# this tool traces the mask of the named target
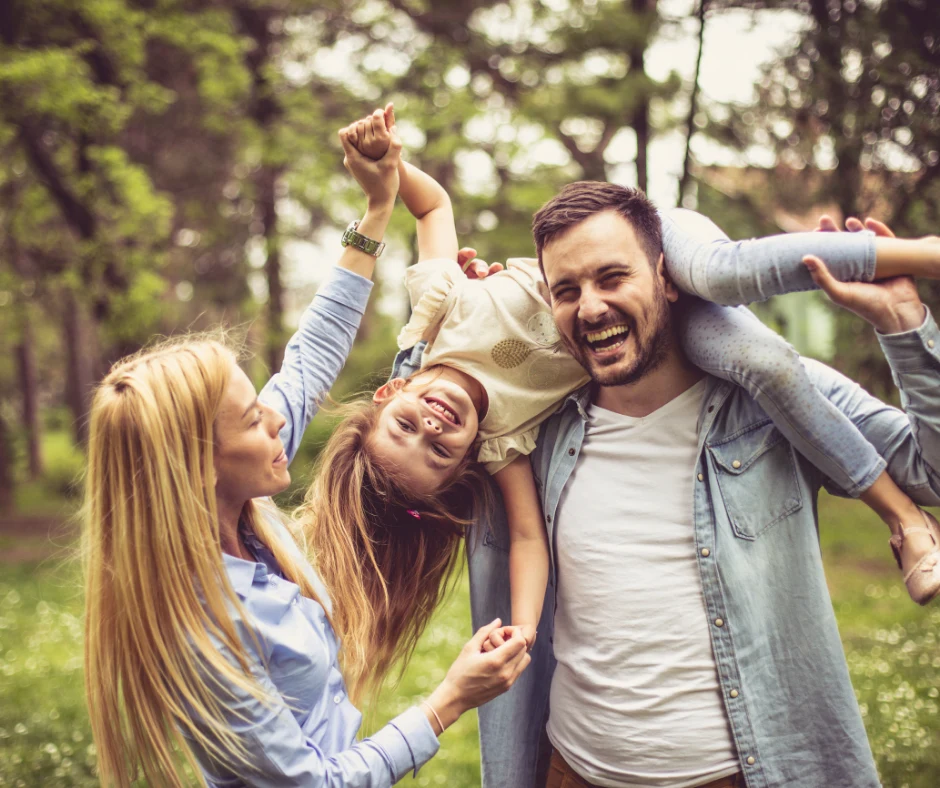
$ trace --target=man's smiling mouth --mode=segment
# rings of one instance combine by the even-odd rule
[[[438,413],[447,421],[456,426],[460,425],[460,419],[454,410],[440,399],[427,397],[423,399],[431,409]]]
[[[595,332],[587,332],[583,335],[583,339],[592,351],[597,352],[602,352],[614,349],[618,347],[624,343],[629,335],[629,328],[625,325],[617,325]]]

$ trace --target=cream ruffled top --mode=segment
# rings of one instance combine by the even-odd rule
[[[535,259],[516,258],[508,260],[506,270],[481,280],[468,280],[455,261],[440,259],[423,261],[409,268],[405,278],[413,310],[411,319],[398,336],[399,349],[408,349],[424,338],[429,342],[422,359],[422,368],[437,365],[453,366],[476,379],[486,390],[489,405],[478,432],[481,443],[478,459],[492,475],[518,456],[533,452],[540,424],[558,409],[565,396],[589,381],[585,371],[563,347],[547,302],[547,290]]]

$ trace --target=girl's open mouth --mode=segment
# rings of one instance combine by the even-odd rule
[[[425,397],[424,402],[433,410],[440,415],[447,421],[455,426],[459,426],[461,422],[459,417],[455,411],[449,405],[439,398],[431,397]]]

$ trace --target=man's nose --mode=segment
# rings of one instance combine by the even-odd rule
[[[595,291],[586,289],[582,293],[579,301],[578,318],[582,321],[588,323],[596,323],[608,311],[608,307],[605,301]]]

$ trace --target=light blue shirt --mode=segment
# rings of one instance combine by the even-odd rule
[[[817,499],[821,486],[844,495],[784,439],[758,404],[743,389],[709,376],[700,413],[697,461],[688,471],[694,477],[693,523],[696,554],[720,684],[734,742],[748,788],[781,788],[797,785],[832,788],[868,788],[881,785],[853,690],[824,575],[818,540]],[[940,506],[940,331],[929,313],[922,326],[909,332],[877,336],[901,394],[902,409],[888,406],[836,371],[814,360],[803,361],[816,388],[852,421],[887,462],[887,470],[903,490],[921,505]],[[554,661],[552,648],[555,601],[553,572],[548,587],[531,664],[508,692],[479,708],[483,788],[542,788],[551,747],[545,734]],[[576,465],[585,432],[592,391],[589,386],[569,396],[558,413],[543,424],[532,463],[554,557],[554,519],[561,494]],[[477,522],[467,540],[473,627],[512,617],[508,565],[509,536],[504,510],[500,504]],[[393,375],[408,376],[420,365],[423,344],[399,354]],[[611,484],[629,484],[629,479],[614,479]]]
[[[692,518],[696,553],[722,695],[747,788],[781,788],[798,785],[838,788],[869,788],[880,784],[852,685],[825,580],[818,540],[817,497],[821,486],[843,495],[785,440],[759,406],[743,389],[709,376],[700,414],[697,460],[689,470],[695,486]],[[889,474],[919,505],[940,505],[940,331],[930,314],[919,329],[878,338],[901,394],[903,410],[888,406],[834,370],[816,361],[803,360],[812,381],[862,432],[886,461]],[[532,663],[509,692],[479,709],[483,786],[544,786],[544,771],[550,747],[544,734],[554,662],[552,655],[554,581],[548,587]],[[532,459],[548,534],[554,549],[554,519],[560,497],[574,470],[584,436],[591,391],[588,387],[570,396],[560,411],[545,423]],[[473,625],[510,615],[508,568],[508,528],[500,510],[480,523],[469,553]]]
[[[209,786],[330,786],[336,788],[378,788],[389,786],[427,762],[438,750],[439,742],[423,711],[413,706],[369,738],[356,742],[362,716],[349,700],[338,663],[340,644],[319,603],[300,595],[298,585],[283,579],[274,557],[255,539],[247,542],[258,561],[247,561],[227,554],[222,557],[228,577],[247,614],[247,621],[236,616],[235,623],[250,657],[253,676],[276,701],[268,705],[235,688],[225,707],[231,728],[246,748],[250,766],[233,772],[214,763],[207,753],[193,746]],[[372,287],[372,282],[341,268],[334,268],[303,316],[298,330],[287,345],[282,369],[265,385],[260,398],[288,419],[280,435],[289,458],[295,455],[304,431],[341,370],[353,342]],[[282,525],[277,525],[285,545],[301,565],[325,604],[330,605],[327,592]]]

